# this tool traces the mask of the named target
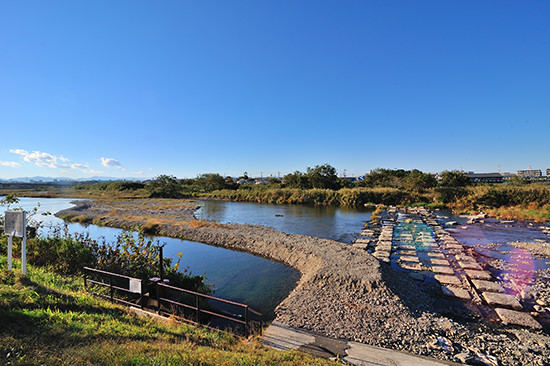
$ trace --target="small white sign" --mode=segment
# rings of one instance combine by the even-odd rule
[[[25,237],[25,211],[14,210],[12,211],[5,211],[5,227],[4,231],[6,235],[12,236]]]
[[[141,280],[139,279],[130,278],[129,285],[129,291],[133,293],[141,293]]]

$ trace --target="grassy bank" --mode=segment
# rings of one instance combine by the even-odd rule
[[[163,322],[135,316],[122,307],[94,297],[82,290],[82,279],[58,275],[47,269],[29,265],[27,278],[16,272],[7,272],[6,257],[0,256],[0,364],[11,365],[33,365],[37,364],[60,365],[259,365],[323,365],[332,363],[295,351],[279,352],[265,348],[256,339],[242,340],[227,334],[202,328],[198,328],[168,320]]]

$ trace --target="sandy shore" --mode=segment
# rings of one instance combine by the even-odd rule
[[[87,216],[105,226],[128,228],[136,224],[144,225],[154,219],[154,230],[160,235],[175,237],[247,252],[279,261],[300,271],[302,275],[296,287],[276,309],[276,320],[284,324],[309,330],[321,334],[409,352],[459,362],[478,352],[498,357],[501,365],[547,365],[550,359],[550,338],[547,332],[481,321],[459,303],[433,295],[437,292],[429,286],[421,286],[405,274],[379,261],[365,251],[334,241],[307,236],[288,234],[266,227],[250,225],[210,225],[193,221],[194,204],[178,202],[161,200],[136,200],[132,201],[87,201],[79,203],[75,208],[58,212],[57,216]],[[453,352],[445,351],[434,342],[440,336],[445,337],[453,343]]]

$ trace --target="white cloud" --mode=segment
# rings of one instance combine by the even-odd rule
[[[0,161],[0,166],[9,167],[19,167],[20,165],[20,164],[16,162],[4,161]]]
[[[69,166],[66,164],[59,164],[57,160],[64,162],[69,160],[61,156],[62,157],[57,157],[47,153],[38,151],[34,151],[30,153],[25,150],[21,149],[10,149],[10,152],[22,156],[24,161],[35,164],[40,167],[59,168],[66,168]]]
[[[70,165],[70,168],[74,170],[79,169],[84,170],[88,168],[88,166],[84,164],[75,163]]]
[[[136,175],[142,175],[145,173],[143,171],[139,171],[137,172],[131,172],[131,174]]]
[[[101,162],[104,167],[113,168],[122,168],[122,164],[118,161],[114,159],[110,158],[106,158],[102,157],[101,160]]]
[[[103,174],[103,171],[99,171],[92,169],[87,169],[83,170],[85,173],[96,174]]]

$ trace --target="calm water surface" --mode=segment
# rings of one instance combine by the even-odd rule
[[[277,262],[269,260],[246,253],[239,252],[195,242],[165,237],[155,237],[161,243],[166,243],[164,250],[165,257],[171,257],[175,262],[178,252],[184,253],[179,268],[188,267],[193,274],[204,274],[207,278],[209,283],[214,285],[215,295],[227,299],[248,304],[253,308],[263,313],[267,319],[272,318],[274,308],[291,292],[300,276],[298,271]],[[67,226],[70,233],[88,233],[93,239],[114,242],[123,231],[119,229],[89,225],[85,226],[77,223],[72,223]],[[70,202],[75,199],[49,199],[21,198],[19,204],[13,207],[22,207],[26,210],[30,210],[40,202],[40,212],[48,212],[54,213],[73,206]],[[41,222],[45,225],[39,234],[46,235],[57,225],[63,225],[63,221],[53,216],[38,215],[32,218]]]
[[[370,220],[371,214],[369,210],[361,208],[337,207],[306,206],[302,205],[281,205],[237,202],[203,200],[199,201],[200,209],[194,214],[197,218],[221,223],[254,224],[269,226],[286,233],[306,235],[340,241],[346,243],[351,243],[355,235],[362,230],[362,222]]]

